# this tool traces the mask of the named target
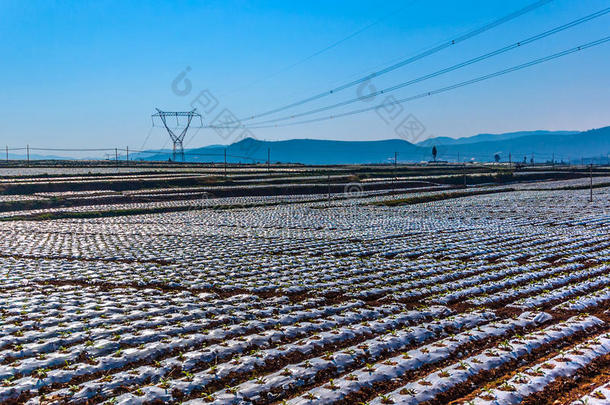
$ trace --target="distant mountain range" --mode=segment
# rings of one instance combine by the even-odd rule
[[[239,163],[266,162],[268,150],[272,162],[312,164],[316,165],[341,164],[394,163],[394,152],[398,152],[398,162],[419,162],[432,160],[432,146],[438,150],[437,160],[450,162],[463,161],[494,162],[496,154],[503,161],[522,162],[525,158],[529,163],[533,157],[536,163],[551,161],[579,163],[583,162],[608,163],[610,151],[610,126],[586,131],[526,131],[497,134],[480,134],[461,138],[435,137],[414,144],[402,139],[394,139],[375,141],[347,141],[300,139],[280,141],[260,141],[250,137],[229,145],[212,145],[200,148],[185,150],[186,160],[190,162],[223,162],[226,149],[228,163]],[[164,149],[130,154],[130,160],[166,161],[173,156],[171,150]],[[69,160],[74,159],[55,155],[42,155],[30,154],[31,160]],[[10,153],[9,159],[26,159],[25,155]],[[124,153],[118,159],[125,159]]]
[[[268,149],[272,162],[312,164],[344,164],[389,163],[394,162],[394,153],[398,151],[398,161],[403,162],[416,162],[432,160],[431,147],[436,146],[438,152],[437,160],[450,161],[474,161],[485,162],[494,161],[496,155],[503,161],[521,162],[526,158],[528,162],[533,158],[535,162],[558,161],[570,162],[592,161],[606,163],[610,149],[610,126],[586,131],[527,131],[498,134],[481,134],[460,138],[436,137],[414,144],[402,139],[395,139],[376,141],[344,141],[301,139],[281,141],[261,141],[250,138],[225,146],[217,145],[194,149],[185,150],[187,162],[223,162],[225,148],[227,152],[227,161],[231,163],[266,162]],[[153,151],[148,154],[134,154],[133,159],[152,160],[167,160],[171,155],[170,151]]]
[[[578,133],[580,131],[544,131],[540,130],[538,131],[524,131],[496,134],[480,134],[468,137],[457,138],[441,137],[436,137],[427,139],[416,144],[419,146],[429,147],[436,145],[458,145],[492,141],[508,140],[525,136],[546,135],[569,135]]]

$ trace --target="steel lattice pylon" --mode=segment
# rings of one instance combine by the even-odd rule
[[[183,141],[185,136],[194,117],[199,117],[202,126],[203,126],[201,113],[200,115],[196,109],[186,112],[174,112],[162,111],[156,107],[157,113],[152,115],[153,125],[154,127],[154,118],[159,116],[173,143],[173,159],[175,162],[177,153],[180,154],[182,161],[184,161],[184,156]],[[179,117],[186,117],[187,120],[186,124],[179,134],[176,134],[167,124],[167,117],[176,117],[177,126],[179,127]]]

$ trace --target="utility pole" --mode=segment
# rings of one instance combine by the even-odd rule
[[[392,194],[395,190],[395,183],[397,180],[396,172],[397,168],[397,160],[398,152],[394,152],[394,170],[392,184]]]
[[[6,159],[7,163],[9,161],[8,150],[8,145],[6,145]]]
[[[268,148],[268,153],[267,166],[268,172],[270,175],[270,148]]]
[[[330,178],[330,174],[327,174],[327,178],[328,192],[328,206],[330,209],[331,197]]]
[[[589,202],[593,202],[593,178],[592,173],[593,163],[591,163],[590,166],[590,197]]]
[[[29,143],[26,147],[27,153],[27,159],[28,165],[30,160],[29,153]]]
[[[115,148],[115,162],[117,169],[119,165],[118,160],[118,148]]]
[[[509,169],[512,168],[512,159],[511,152],[509,152]]]
[[[126,150],[126,160],[128,163],[129,159],[129,148],[127,145]]]
[[[458,150],[457,157],[457,161],[459,165],[460,162],[460,154]]]
[[[463,184],[465,188],[467,184],[466,168],[466,164],[464,161],[463,167],[464,171],[463,169]]]
[[[227,177],[227,151],[225,147],[224,152],[224,169],[225,181]]]
[[[555,154],[553,151],[552,158],[552,167],[554,171],[555,165]]]

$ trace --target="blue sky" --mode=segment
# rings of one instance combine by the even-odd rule
[[[209,123],[225,107],[240,118],[292,102],[366,74],[464,33],[532,2],[521,0],[483,0],[331,1],[40,1],[0,0],[0,42],[2,86],[0,104],[2,141],[13,148],[28,144],[41,147],[126,147],[133,149],[167,146],[167,136],[161,128],[151,128],[150,116],[156,107],[168,110],[186,110],[197,95],[206,90],[218,100],[218,107],[203,119]],[[564,58],[475,85],[405,104],[402,114],[414,116],[426,128],[420,139],[435,136],[466,136],[478,133],[541,129],[560,130],[586,129],[609,125],[610,97],[610,43]],[[609,6],[608,0],[558,0],[481,35],[377,79],[374,84],[380,88],[429,73],[517,41]],[[596,20],[475,65],[395,92],[398,98],[441,87],[566,49],[610,34],[610,14]],[[318,138],[348,140],[396,139],[395,122],[388,123],[374,112],[307,125],[252,130],[258,139]],[[187,137],[187,147],[232,142],[234,136],[223,138],[208,128]],[[356,96],[356,89],[351,89],[294,110],[298,112]],[[191,90],[185,96],[172,91],[172,82],[187,68]],[[360,30],[358,34],[321,53],[309,57]]]

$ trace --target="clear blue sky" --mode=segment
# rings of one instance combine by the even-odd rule
[[[502,0],[312,1],[40,1],[0,0],[0,40],[2,86],[0,100],[2,142],[14,147],[27,144],[43,147],[160,147],[166,145],[166,134],[159,128],[151,129],[150,115],[156,107],[169,110],[186,110],[198,92],[208,89],[220,102],[213,116],[205,116],[207,122],[225,107],[242,117],[303,98],[378,69],[477,27],[532,2],[528,0]],[[403,105],[407,114],[413,114],[426,128],[424,136],[466,136],[478,133],[542,129],[586,129],[610,125],[610,43],[496,79]],[[609,6],[609,0],[557,0],[539,9],[481,35],[376,80],[376,86],[382,87],[413,78],[487,52]],[[566,49],[610,34],[610,14],[596,20],[468,68],[400,90],[395,95],[403,98],[424,90],[433,89]],[[313,138],[363,140],[397,138],[393,126],[385,123],[374,111],[361,115],[308,125],[252,131],[258,139]],[[186,145],[191,147],[230,142],[209,130],[200,130]],[[173,93],[171,83],[187,67],[192,89],[187,96]],[[296,63],[375,22],[361,33],[304,62]],[[353,88],[331,98],[312,103],[313,107],[355,96]]]

